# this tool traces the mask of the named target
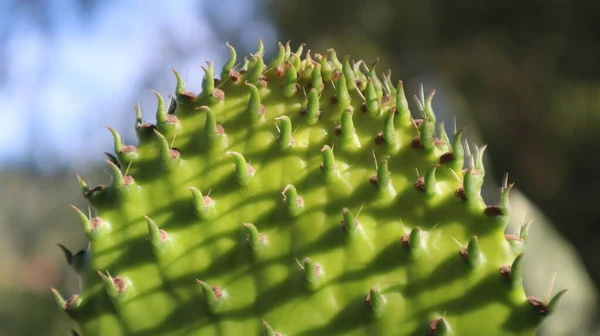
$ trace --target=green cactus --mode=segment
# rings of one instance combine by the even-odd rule
[[[548,303],[525,295],[522,283],[521,258],[529,226],[512,235],[504,232],[510,218],[509,192],[512,186],[504,181],[499,205],[486,205],[480,194],[485,172],[482,158],[485,147],[463,147],[462,130],[455,130],[452,142],[431,108],[434,92],[416,98],[422,117],[413,119],[401,81],[393,85],[390,72],[378,75],[375,62],[370,68],[362,61],[339,60],[334,50],[302,57],[303,46],[293,53],[288,45],[279,44],[279,52],[269,64],[264,63],[262,41],[257,52],[244,59],[242,69],[236,69],[236,51],[228,45],[231,55],[217,80],[213,64],[207,62],[200,95],[185,91],[183,80],[176,71],[176,94],[167,107],[159,93],[155,124],[145,123],[137,108],[138,146],[124,145],[117,131],[111,129],[116,154],[107,161],[113,176],[111,185],[92,187],[79,178],[84,197],[90,202],[90,212],[74,208],[90,243],[88,249],[75,254],[61,247],[80,280],[80,293],[67,299],[53,289],[58,305],[77,323],[78,333],[89,335],[532,335],[545,317],[552,312],[564,291],[558,292]]]

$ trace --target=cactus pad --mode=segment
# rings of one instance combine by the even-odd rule
[[[334,50],[312,55],[280,44],[278,54],[269,62],[264,61],[262,42],[259,49],[236,68],[236,51],[230,46],[231,55],[217,79],[212,62],[207,64],[200,94],[189,92],[176,71],[176,94],[167,104],[159,93],[155,124],[144,122],[138,108],[136,124],[138,145],[124,145],[118,132],[111,128],[116,153],[108,155],[107,163],[113,177],[110,185],[91,187],[82,179],[78,180],[91,211],[74,209],[90,242],[87,249],[75,254],[61,247],[80,279],[80,293],[67,299],[53,289],[58,304],[77,324],[77,332],[83,335],[289,335],[532,335],[546,316],[551,313],[564,290],[547,303],[526,295],[522,285],[521,259],[528,228],[525,224],[518,233],[504,234],[510,217],[509,192],[512,185],[504,181],[499,205],[487,205],[480,195],[485,173],[482,157],[485,147],[465,146],[455,125],[451,140],[432,110],[433,92],[421,92],[416,101],[420,111],[410,112],[401,80],[393,84],[390,72],[379,74],[375,65],[338,58]]]

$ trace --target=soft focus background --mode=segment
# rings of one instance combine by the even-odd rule
[[[219,68],[227,58],[226,40],[235,45],[239,56],[253,51],[262,37],[270,59],[279,41],[305,42],[311,51],[323,53],[332,46],[342,58],[346,53],[370,63],[379,57],[379,70],[393,69],[394,79],[403,79],[408,93],[415,94],[420,83],[436,91],[433,108],[448,125],[455,115],[459,126],[468,125],[467,139],[478,144],[487,143],[486,161],[489,166],[485,194],[490,203],[498,199],[498,182],[506,171],[517,184],[513,197],[515,227],[523,220],[535,219],[526,256],[525,283],[528,293],[546,299],[556,272],[554,290],[570,288],[557,313],[543,325],[540,335],[600,335],[598,306],[600,277],[600,208],[598,168],[600,143],[600,2],[581,0],[510,0],[498,1],[288,0],[284,1],[232,0],[137,1],[81,0],[1,0],[0,13],[0,335],[68,335],[69,321],[56,307],[47,287],[52,286],[69,295],[77,291],[77,282],[55,243],[61,243],[73,250],[83,249],[87,244],[69,204],[85,207],[76,183],[76,173],[95,183],[108,182],[103,152],[112,152],[112,139],[105,126],[114,126],[125,138],[125,143],[135,143],[133,106],[139,103],[146,117],[153,118],[155,103],[150,88],[167,96],[175,90],[171,67],[186,75],[189,89],[200,88],[202,63],[210,59]]]

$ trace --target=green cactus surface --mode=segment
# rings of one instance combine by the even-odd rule
[[[505,230],[510,219],[509,191],[512,185],[504,180],[499,205],[487,205],[480,195],[485,173],[482,157],[485,147],[464,145],[461,130],[454,129],[451,140],[432,110],[433,91],[417,94],[418,111],[410,112],[401,80],[393,84],[390,71],[379,73],[375,64],[338,58],[332,48],[323,54],[303,53],[303,45],[295,52],[282,43],[272,61],[263,60],[263,44],[235,68],[235,49],[217,77],[212,63],[207,63],[200,93],[187,92],[181,77],[175,70],[176,94],[166,103],[159,93],[155,124],[145,123],[138,108],[136,125],[138,145],[124,145],[118,132],[112,128],[115,154],[107,154],[112,183],[93,187],[79,178],[89,209],[73,208],[90,243],[88,248],[75,254],[60,246],[80,280],[80,293],[69,297],[52,290],[60,307],[75,321],[78,335],[263,335],[267,336],[380,335],[533,335],[541,322],[552,312],[564,291],[557,292],[549,302],[528,297],[523,289],[521,259],[529,225],[507,235]]]

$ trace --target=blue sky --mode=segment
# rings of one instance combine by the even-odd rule
[[[228,51],[222,36],[218,36],[199,9],[205,1],[184,0],[175,2],[153,1],[101,2],[92,15],[82,15],[80,10],[68,0],[50,1],[37,12],[30,9],[8,10],[16,1],[0,1],[0,34],[6,37],[4,65],[0,65],[0,116],[3,126],[0,132],[0,169],[33,160],[38,168],[50,170],[63,166],[75,167],[92,163],[99,163],[103,160],[102,151],[111,151],[112,139],[105,126],[115,126],[128,140],[133,141],[134,104],[140,102],[145,118],[152,120],[155,108],[155,100],[149,89],[156,89],[165,97],[175,88],[171,67],[187,75],[188,88],[200,88],[202,73],[200,66],[207,60],[214,61],[216,66],[221,66],[226,59]],[[225,0],[211,7],[204,15],[213,15],[221,22],[250,22],[241,32],[240,39],[255,44],[260,36],[267,42],[274,45],[276,38],[273,28],[257,16],[252,7],[253,1]],[[40,10],[47,26],[52,27],[52,35],[40,22]],[[245,45],[241,49],[250,49],[256,46]],[[148,83],[149,78],[160,80]]]

